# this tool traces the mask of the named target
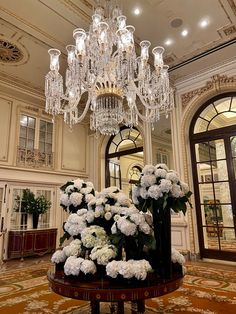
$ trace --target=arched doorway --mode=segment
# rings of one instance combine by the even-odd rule
[[[215,97],[206,102],[196,113],[190,125],[190,145],[193,171],[194,189],[196,209],[200,252],[202,258],[211,258],[229,260],[235,261],[236,251],[236,93],[227,93]]]
[[[135,128],[131,129],[126,127],[121,127],[120,132],[109,139],[106,149],[105,160],[106,187],[111,186],[116,186],[123,190],[128,196],[130,192],[130,176],[129,172],[130,168],[136,165],[143,165],[143,141],[140,132]]]

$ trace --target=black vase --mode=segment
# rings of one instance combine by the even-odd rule
[[[171,249],[171,217],[170,208],[164,208],[160,205],[159,207],[155,206],[155,202],[153,202],[153,218],[154,234],[156,242],[155,259],[154,257],[153,266],[158,272],[161,278],[166,279],[171,279],[172,277]]]
[[[38,225],[39,218],[39,214],[33,214],[33,218],[32,216],[33,220],[33,229],[37,229]]]

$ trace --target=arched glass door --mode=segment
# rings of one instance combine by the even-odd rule
[[[198,110],[193,119],[190,129],[190,140],[193,171],[194,189],[198,228],[200,251],[201,257],[229,260],[236,260],[236,93],[231,93],[218,96],[210,100]]]
[[[123,190],[123,192],[129,195],[131,187],[130,182],[130,175],[129,170],[135,165],[139,164],[143,165],[143,143],[141,135],[139,131],[134,128],[132,129],[124,127],[121,127],[120,132],[116,135],[111,137],[108,143],[106,150],[106,186],[116,186]]]

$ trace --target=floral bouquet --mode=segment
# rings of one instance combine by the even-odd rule
[[[92,183],[77,179],[78,180],[67,182],[61,189],[61,194],[60,203],[63,208],[70,213],[66,221],[63,225],[64,235],[61,239],[61,244],[67,239],[74,238],[71,242],[61,250],[56,251],[52,257],[52,261],[57,264],[63,265],[65,275],[71,275],[75,276],[84,275],[92,275],[109,276],[111,279],[120,276],[127,279],[135,278],[139,280],[144,280],[152,269],[148,261],[144,259],[145,253],[153,244],[154,239],[153,237],[152,220],[150,215],[139,211],[132,203],[130,199],[116,187],[107,188],[99,193],[95,191]],[[140,274],[138,270],[142,270]]]
[[[132,195],[134,204],[141,210],[144,212],[151,212],[153,219],[154,234],[156,242],[156,248],[152,258],[151,264],[153,268],[157,270],[163,278],[171,278],[172,269],[171,262],[171,210],[178,212],[182,211],[185,214],[187,207],[187,203],[191,205],[188,198],[193,194],[189,191],[188,185],[180,180],[179,176],[175,171],[171,170],[164,164],[157,164],[156,166],[150,165],[146,165],[143,169],[139,183],[133,188]]]
[[[135,280],[144,281],[147,277],[149,273],[154,271],[150,262],[150,254],[155,248],[155,242],[153,226],[153,219],[150,211],[140,211],[124,193],[116,187],[111,187],[104,189],[100,192],[96,192],[91,182],[84,182],[81,178],[67,183],[61,187],[60,205],[69,213],[67,220],[63,223],[64,234],[61,239],[60,243],[63,244],[65,239],[71,239],[70,243],[54,253],[51,260],[56,264],[56,269],[62,268],[66,276],[76,276],[81,280],[91,278],[105,277],[115,280],[122,278],[122,280]],[[182,255],[176,251],[172,253],[173,260],[181,260]]]

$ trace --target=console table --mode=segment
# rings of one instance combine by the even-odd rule
[[[116,308],[116,314],[124,314],[124,302],[131,301],[131,310],[132,314],[137,313],[145,313],[145,299],[157,297],[161,296],[174,291],[180,287],[183,281],[183,277],[179,274],[175,275],[172,280],[158,280],[149,284],[148,281],[129,285],[129,283],[125,286],[114,281],[99,279],[92,281],[80,281],[66,277],[63,272],[56,272],[53,270],[49,270],[47,276],[49,281],[49,285],[54,292],[63,296],[75,299],[90,301],[91,314],[100,314],[100,302],[111,302]],[[112,313],[114,313],[114,309],[113,307]]]
[[[19,230],[15,230],[9,231],[8,236],[8,259],[17,258],[23,258],[27,256],[42,255],[48,253],[54,252],[56,247],[56,242],[57,228],[50,228],[48,229],[39,229]]]

